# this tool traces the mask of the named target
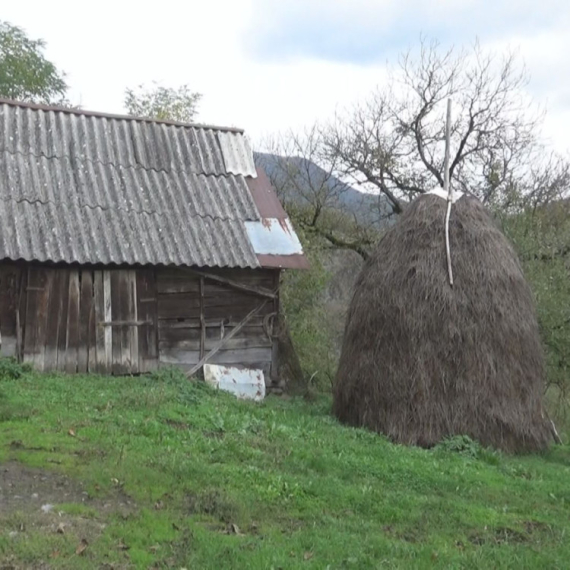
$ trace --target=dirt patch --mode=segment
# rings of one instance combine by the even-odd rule
[[[482,534],[474,534],[469,537],[469,541],[474,545],[481,546],[488,544],[518,544],[528,542],[531,538],[529,531],[524,532],[506,527],[497,527],[499,528],[492,529]]]
[[[49,507],[45,506],[65,503],[84,503],[89,500],[88,494],[81,485],[64,476],[51,472],[26,467],[17,463],[11,462],[0,466],[0,513],[5,514],[16,512],[29,512],[40,511],[49,512]]]
[[[8,462],[0,466],[0,513],[4,515],[16,512],[51,512],[57,504],[73,503],[83,505],[106,513],[113,512],[128,514],[136,509],[136,505],[128,496],[120,491],[116,491],[112,496],[104,498],[92,498],[81,483],[61,474],[41,469],[28,467],[16,462]]]
[[[135,503],[127,496],[118,490],[111,496],[103,498],[92,498],[81,483],[54,472],[28,467],[15,462],[10,462],[0,465],[0,534],[8,536],[16,544],[31,533],[39,533],[68,540],[75,544],[89,544],[95,541],[105,528],[108,515],[118,513],[126,517],[136,509]],[[0,558],[0,568],[21,568],[10,560]]]

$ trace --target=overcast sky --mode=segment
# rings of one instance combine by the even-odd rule
[[[167,86],[186,84],[203,95],[197,119],[201,122],[243,127],[255,142],[264,135],[290,127],[297,128],[326,117],[364,96],[385,80],[387,62],[396,63],[398,53],[418,45],[421,33],[447,44],[470,44],[478,37],[483,45],[501,51],[509,47],[520,49],[532,78],[529,89],[534,98],[548,107],[545,134],[560,152],[570,150],[570,4],[567,0],[330,0],[114,0],[85,3],[65,0],[0,0],[0,18],[25,28],[30,35],[47,40],[47,56],[67,73],[72,102],[88,109],[123,113],[124,88],[156,80]]]

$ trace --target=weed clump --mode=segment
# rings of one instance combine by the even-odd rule
[[[32,371],[31,365],[27,363],[20,363],[14,358],[9,357],[5,358],[0,358],[0,380],[11,380],[18,379]]]
[[[438,452],[456,453],[468,458],[479,459],[491,464],[496,464],[500,461],[498,452],[490,448],[485,448],[478,442],[466,435],[459,435],[446,438],[434,447],[434,451]]]

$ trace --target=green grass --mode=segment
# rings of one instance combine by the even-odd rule
[[[143,378],[123,378],[25,374],[20,377],[0,377],[0,465],[8,460],[64,474],[84,484],[92,499],[85,506],[68,503],[58,506],[65,516],[82,521],[85,529],[60,534],[35,526],[15,538],[8,533],[26,518],[13,512],[0,530],[0,560],[30,568],[46,560],[52,568],[198,568],[202,569],[289,568],[341,569],[398,568],[567,568],[570,558],[570,449],[561,445],[540,456],[509,457],[466,443],[445,445],[431,451],[394,445],[376,434],[339,425],[329,414],[330,402],[326,396],[311,402],[270,398],[261,404],[240,401],[169,373]],[[104,511],[97,506],[114,497],[130,497],[136,506],[127,512]],[[75,554],[82,531],[91,534],[84,553]]]

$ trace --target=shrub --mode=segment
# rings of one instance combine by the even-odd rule
[[[14,358],[0,358],[0,380],[7,379],[16,379],[20,378],[24,375],[32,371],[32,367],[27,363],[20,363]]]

